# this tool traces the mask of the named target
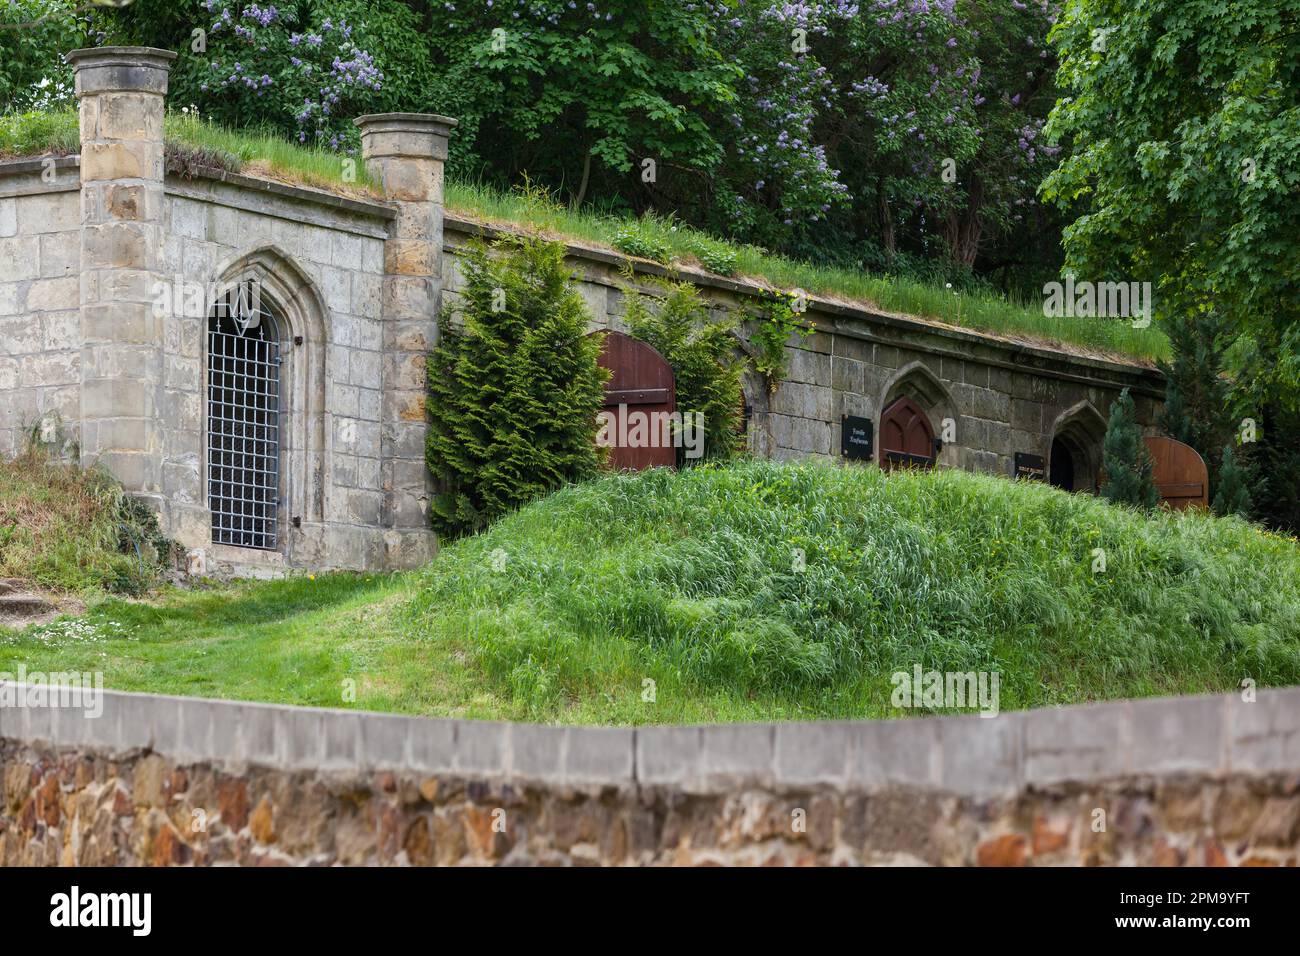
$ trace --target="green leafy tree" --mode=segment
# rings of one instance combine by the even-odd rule
[[[1061,60],[1057,83],[1065,94],[1051,114],[1047,135],[1072,147],[1069,155],[1044,183],[1043,194],[1077,216],[1063,233],[1067,264],[1082,279],[1124,278],[1155,283],[1156,319],[1218,313],[1225,324],[1224,347],[1248,342],[1268,356],[1268,361],[1232,371],[1241,387],[1296,408],[1300,400],[1300,306],[1296,264],[1300,257],[1300,77],[1300,0],[1078,0],[1065,5],[1051,36]]]
[[[1140,428],[1137,424],[1133,399],[1126,388],[1112,405],[1103,445],[1103,464],[1106,480],[1101,490],[1102,496],[1113,502],[1151,509],[1159,502],[1159,495],[1153,480],[1153,463],[1144,443]]]
[[[466,149],[455,161],[461,169],[481,163],[487,170],[513,182],[523,171],[581,204],[598,176],[631,202],[649,207],[663,180],[686,176],[700,189],[704,173],[719,162],[722,150],[706,119],[713,108],[730,100],[740,69],[717,48],[715,3],[685,4],[663,0],[617,5],[535,0],[525,5],[479,3],[443,4],[430,39],[441,74],[436,86],[443,110],[457,115]],[[652,171],[642,164],[648,159],[655,163]]]
[[[628,290],[626,320],[632,335],[652,346],[664,356],[674,372],[677,407],[683,414],[698,413],[703,416],[705,432],[703,459],[726,459],[736,454],[744,441],[739,429],[743,396],[741,379],[747,364],[737,349],[735,320],[710,319],[708,306],[695,286],[689,283],[664,282],[665,297],[658,301],[633,289]],[[678,465],[692,463],[684,455],[684,449],[678,447]]]
[[[1248,471],[1239,463],[1233,454],[1231,446],[1224,445],[1222,452],[1221,462],[1219,466],[1217,488],[1212,504],[1213,511],[1222,516],[1233,514],[1249,516],[1253,508],[1250,490],[1250,477]]]
[[[73,49],[89,45],[87,30],[89,4],[78,5],[68,0],[6,0],[0,7],[0,112],[21,112],[34,109],[50,109],[70,104],[73,94],[72,72],[62,56]]]
[[[1255,477],[1253,493],[1253,516],[1272,527],[1300,536],[1300,439],[1300,413],[1284,406],[1279,401],[1251,407],[1251,416],[1256,417],[1261,427],[1256,441],[1239,446],[1239,452]]]
[[[431,508],[433,527],[448,537],[477,531],[508,510],[571,482],[594,476],[601,458],[596,446],[597,420],[607,373],[597,365],[601,344],[598,336],[586,336],[588,314],[564,264],[564,245],[534,237],[505,237],[490,248],[481,244],[472,247],[464,260],[466,283],[454,320],[452,308],[445,308],[439,319],[440,340],[429,360],[429,408],[431,420],[427,442],[427,461],[438,488]]]

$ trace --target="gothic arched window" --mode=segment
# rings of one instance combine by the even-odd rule
[[[209,317],[207,364],[208,380],[208,489],[213,543],[270,550],[277,550],[280,495],[281,339],[276,307],[262,293],[258,283],[246,280],[229,288],[216,300]]]

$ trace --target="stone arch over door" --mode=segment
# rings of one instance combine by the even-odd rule
[[[275,245],[264,245],[239,255],[218,267],[216,282],[219,290],[250,281],[255,282],[276,310],[280,328],[283,423],[280,451],[283,501],[282,518],[283,542],[291,540],[287,529],[300,523],[323,521],[325,509],[325,461],[328,449],[325,425],[325,361],[328,344],[328,313],[324,300],[312,279],[294,260]]]
[[[942,439],[944,435],[944,421],[949,418],[955,426],[955,442],[944,442],[937,457],[937,464],[952,466],[961,465],[960,449],[963,441],[962,424],[956,405],[948,389],[927,365],[915,360],[898,369],[881,392],[878,406],[882,411],[877,423],[877,434],[880,434],[885,412],[902,397],[908,397],[927,417],[933,436]]]
[[[1094,493],[1098,490],[1097,477],[1102,465],[1102,448],[1107,422],[1091,402],[1083,400],[1061,414],[1053,423],[1047,465],[1048,482],[1065,490]]]

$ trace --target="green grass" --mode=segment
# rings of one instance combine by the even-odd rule
[[[32,449],[13,460],[0,459],[0,578],[15,577],[49,589],[92,596],[107,591],[132,594],[145,592],[157,584],[166,545],[159,535],[156,521],[146,507],[125,495],[119,483],[100,468],[85,469],[52,459],[40,449]]]
[[[811,294],[894,313],[940,321],[950,325],[1024,338],[1044,343],[1068,343],[1115,356],[1152,360],[1170,355],[1167,337],[1155,327],[1138,329],[1125,322],[1101,319],[1056,318],[1043,315],[1042,310],[992,294],[956,294],[950,289],[901,276],[875,275],[865,271],[826,267],[777,256],[751,245],[729,244],[735,255],[733,273],[783,290],[801,289]],[[635,250],[661,250],[668,260],[694,266],[709,258],[710,237],[674,221],[647,217],[632,221],[571,210],[528,192],[505,193],[484,185],[447,180],[445,190],[448,209],[497,224],[526,223],[556,236],[615,249],[620,246],[620,233],[635,235]]]
[[[989,293],[955,294],[952,290],[909,278],[827,267],[773,255],[753,246],[723,243],[674,221],[654,218],[631,220],[573,210],[550,201],[536,189],[506,193],[481,184],[448,180],[445,187],[447,208],[468,217],[502,225],[526,225],[560,237],[612,249],[623,248],[667,261],[716,269],[788,290],[796,289],[858,305],[1042,343],[1069,343],[1093,351],[1148,360],[1169,356],[1168,340],[1157,328],[1137,329],[1122,321],[1047,317],[1040,308]],[[167,116],[165,133],[171,154],[182,164],[210,165],[363,196],[378,195],[360,162],[348,167],[339,154],[298,145],[269,133],[226,129],[187,114],[172,112]],[[52,152],[71,153],[78,150],[76,113],[0,115],[0,158]]]
[[[612,724],[901,716],[890,704],[894,671],[997,671],[1003,710],[1113,698],[1232,690],[1248,677],[1262,686],[1300,684],[1300,544],[1243,522],[1196,513],[1142,514],[1047,487],[955,471],[885,476],[876,469],[747,461],[730,467],[607,477],[551,496],[503,519],[482,535],[450,544],[424,570],[393,576],[322,575],[166,594],[156,605],[113,600],[96,606],[81,624],[55,623],[28,633],[0,632],[0,670],[103,670],[108,687],[340,706],[345,681],[355,681],[357,707],[420,714]],[[1092,572],[1096,548],[1106,551],[1106,573]],[[655,702],[642,700],[647,679],[654,682]]]

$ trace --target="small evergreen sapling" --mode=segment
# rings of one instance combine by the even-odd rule
[[[587,335],[588,314],[564,264],[564,245],[534,237],[506,236],[489,248],[481,243],[470,248],[464,260],[466,283],[455,324],[450,307],[439,318],[440,340],[429,360],[429,425],[426,458],[437,487],[430,511],[433,527],[449,537],[477,531],[507,511],[570,482],[595,476],[603,453],[596,446],[597,418],[608,373],[597,365],[602,337]]]
[[[1250,515],[1253,505],[1250,489],[1250,478],[1247,469],[1237,461],[1230,446],[1224,446],[1218,474],[1217,488],[1212,504],[1213,511],[1220,516],[1235,514],[1246,517]]]
[[[1113,502],[1151,509],[1159,502],[1159,495],[1153,480],[1153,463],[1144,443],[1135,415],[1135,405],[1126,388],[1112,406],[1103,446],[1103,463],[1107,481],[1100,491],[1103,497]]]

